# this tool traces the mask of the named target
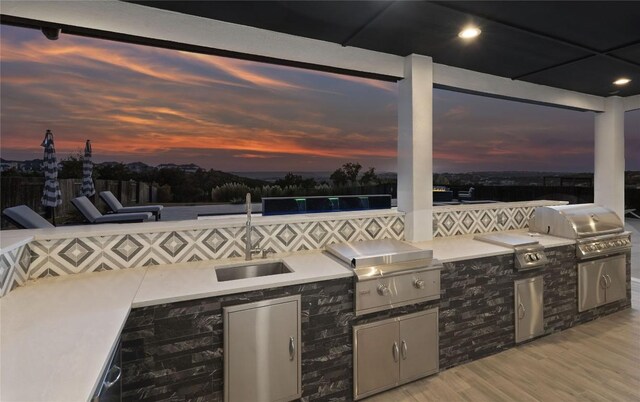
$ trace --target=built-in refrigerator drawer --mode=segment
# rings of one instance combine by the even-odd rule
[[[515,281],[514,283],[515,299],[515,342],[519,343],[544,334],[543,293],[543,276],[537,276],[537,277]]]

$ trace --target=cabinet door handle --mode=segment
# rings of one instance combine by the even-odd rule
[[[524,318],[526,314],[526,310],[524,304],[520,302],[518,306],[518,317],[519,319],[523,319]]]
[[[407,359],[407,355],[408,349],[407,344],[405,340],[402,340],[401,345],[402,359],[405,360]]]
[[[395,362],[398,362],[398,359],[399,351],[397,342],[394,341],[392,350],[393,356]]]
[[[117,383],[121,376],[122,372],[121,368],[118,366],[112,366],[108,373],[107,378],[106,377],[103,383],[105,391],[106,390],[110,388],[115,384]],[[114,378],[114,373],[117,373]],[[109,380],[109,378],[113,378],[112,380]]]
[[[295,356],[296,349],[295,340],[293,337],[290,337],[289,340],[289,356],[290,360],[294,360]]]
[[[610,288],[612,284],[612,280],[609,274],[607,274],[605,275],[606,281],[609,283],[605,286],[608,288]]]
[[[606,289],[607,287],[607,280],[605,276],[606,275],[601,275],[600,284],[600,286],[602,289]]]

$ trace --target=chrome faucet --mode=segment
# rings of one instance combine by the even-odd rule
[[[245,260],[248,261],[252,260],[252,255],[262,253],[265,257],[265,250],[259,249],[261,248],[252,249],[252,243],[251,239],[252,229],[252,222],[251,224],[252,213],[251,194],[247,192],[246,197],[246,201],[247,219],[245,227]]]

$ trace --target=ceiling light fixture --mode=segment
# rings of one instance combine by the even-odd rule
[[[472,27],[467,27],[460,31],[458,35],[460,38],[467,39],[471,39],[476,37],[480,35],[481,34],[481,30],[479,28],[471,26]]]
[[[613,84],[621,86],[621,85],[625,85],[632,81],[631,80],[627,78],[619,78],[613,82]]]

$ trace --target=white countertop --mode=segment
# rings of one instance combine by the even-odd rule
[[[510,248],[496,245],[472,239],[477,235],[472,234],[449,237],[436,238],[430,241],[412,243],[416,246],[425,249],[432,249],[434,257],[442,262],[448,262],[465,260],[475,258],[480,258],[508,254],[514,251]],[[575,244],[574,240],[539,234],[529,235],[528,229],[517,229],[503,232],[490,232],[493,233],[505,233],[518,234],[530,237],[534,240],[538,241],[541,245],[547,248]]]
[[[507,202],[493,202],[474,204],[476,203],[453,205],[439,205],[433,207],[433,212],[455,211],[470,210],[481,210],[488,209],[524,207],[531,207],[550,206],[565,205],[569,203],[566,201],[544,200],[535,200],[531,201]]]
[[[44,280],[16,289],[3,298],[0,305],[0,401],[83,401],[92,396],[98,382],[98,377],[105,367],[109,356],[117,341],[131,306],[132,300],[147,269],[129,270],[72,275]]]
[[[280,259],[292,268],[292,273],[218,283],[214,271],[215,267],[230,265],[230,260],[215,262],[200,262],[73,275],[39,280],[16,289],[0,300],[0,401],[85,401],[93,395],[111,352],[114,348],[132,306],[137,307],[242,292],[259,289],[350,277],[353,271],[320,252],[316,251],[286,256]],[[231,265],[244,263],[236,259]]]
[[[149,269],[133,301],[133,307],[138,307],[203,298],[247,291],[341,278],[351,277],[354,272],[320,251],[313,252],[300,253],[274,259],[256,259],[252,263],[260,263],[276,261],[283,261],[292,269],[292,273],[280,274],[255,278],[218,282],[216,278],[215,269],[220,267],[244,265],[246,261],[197,262],[154,267]]]
[[[10,251],[14,249],[30,242],[34,239],[33,234],[29,233],[31,231],[13,230],[4,230],[0,232],[0,254]]]
[[[215,228],[235,226],[244,226],[246,222],[246,215],[229,215],[210,219],[204,219],[173,221],[154,221],[141,223],[85,225],[62,226],[53,228],[38,229],[7,230],[0,232],[9,237],[30,235],[36,240],[47,240],[74,237],[81,237],[130,234]],[[264,225],[284,223],[366,218],[370,217],[396,215],[400,216],[404,214],[395,208],[389,209],[342,212],[335,212],[311,214],[303,214],[270,216],[254,215],[252,221],[254,225]]]
[[[353,272],[323,252],[314,251],[285,255],[273,260],[283,260],[295,272],[286,274],[224,282],[216,282],[215,267],[244,264],[240,259],[189,263],[75,275],[39,280],[16,289],[0,300],[0,401],[76,401],[89,399],[97,385],[98,377],[105,367],[131,308],[249,291],[253,290],[350,277]],[[446,262],[511,253],[510,249],[474,240],[472,235],[436,239],[428,242],[414,243],[420,247],[433,249],[434,257]],[[573,241],[544,235],[536,238],[547,248],[574,243]],[[509,231],[526,234],[526,230]]]

